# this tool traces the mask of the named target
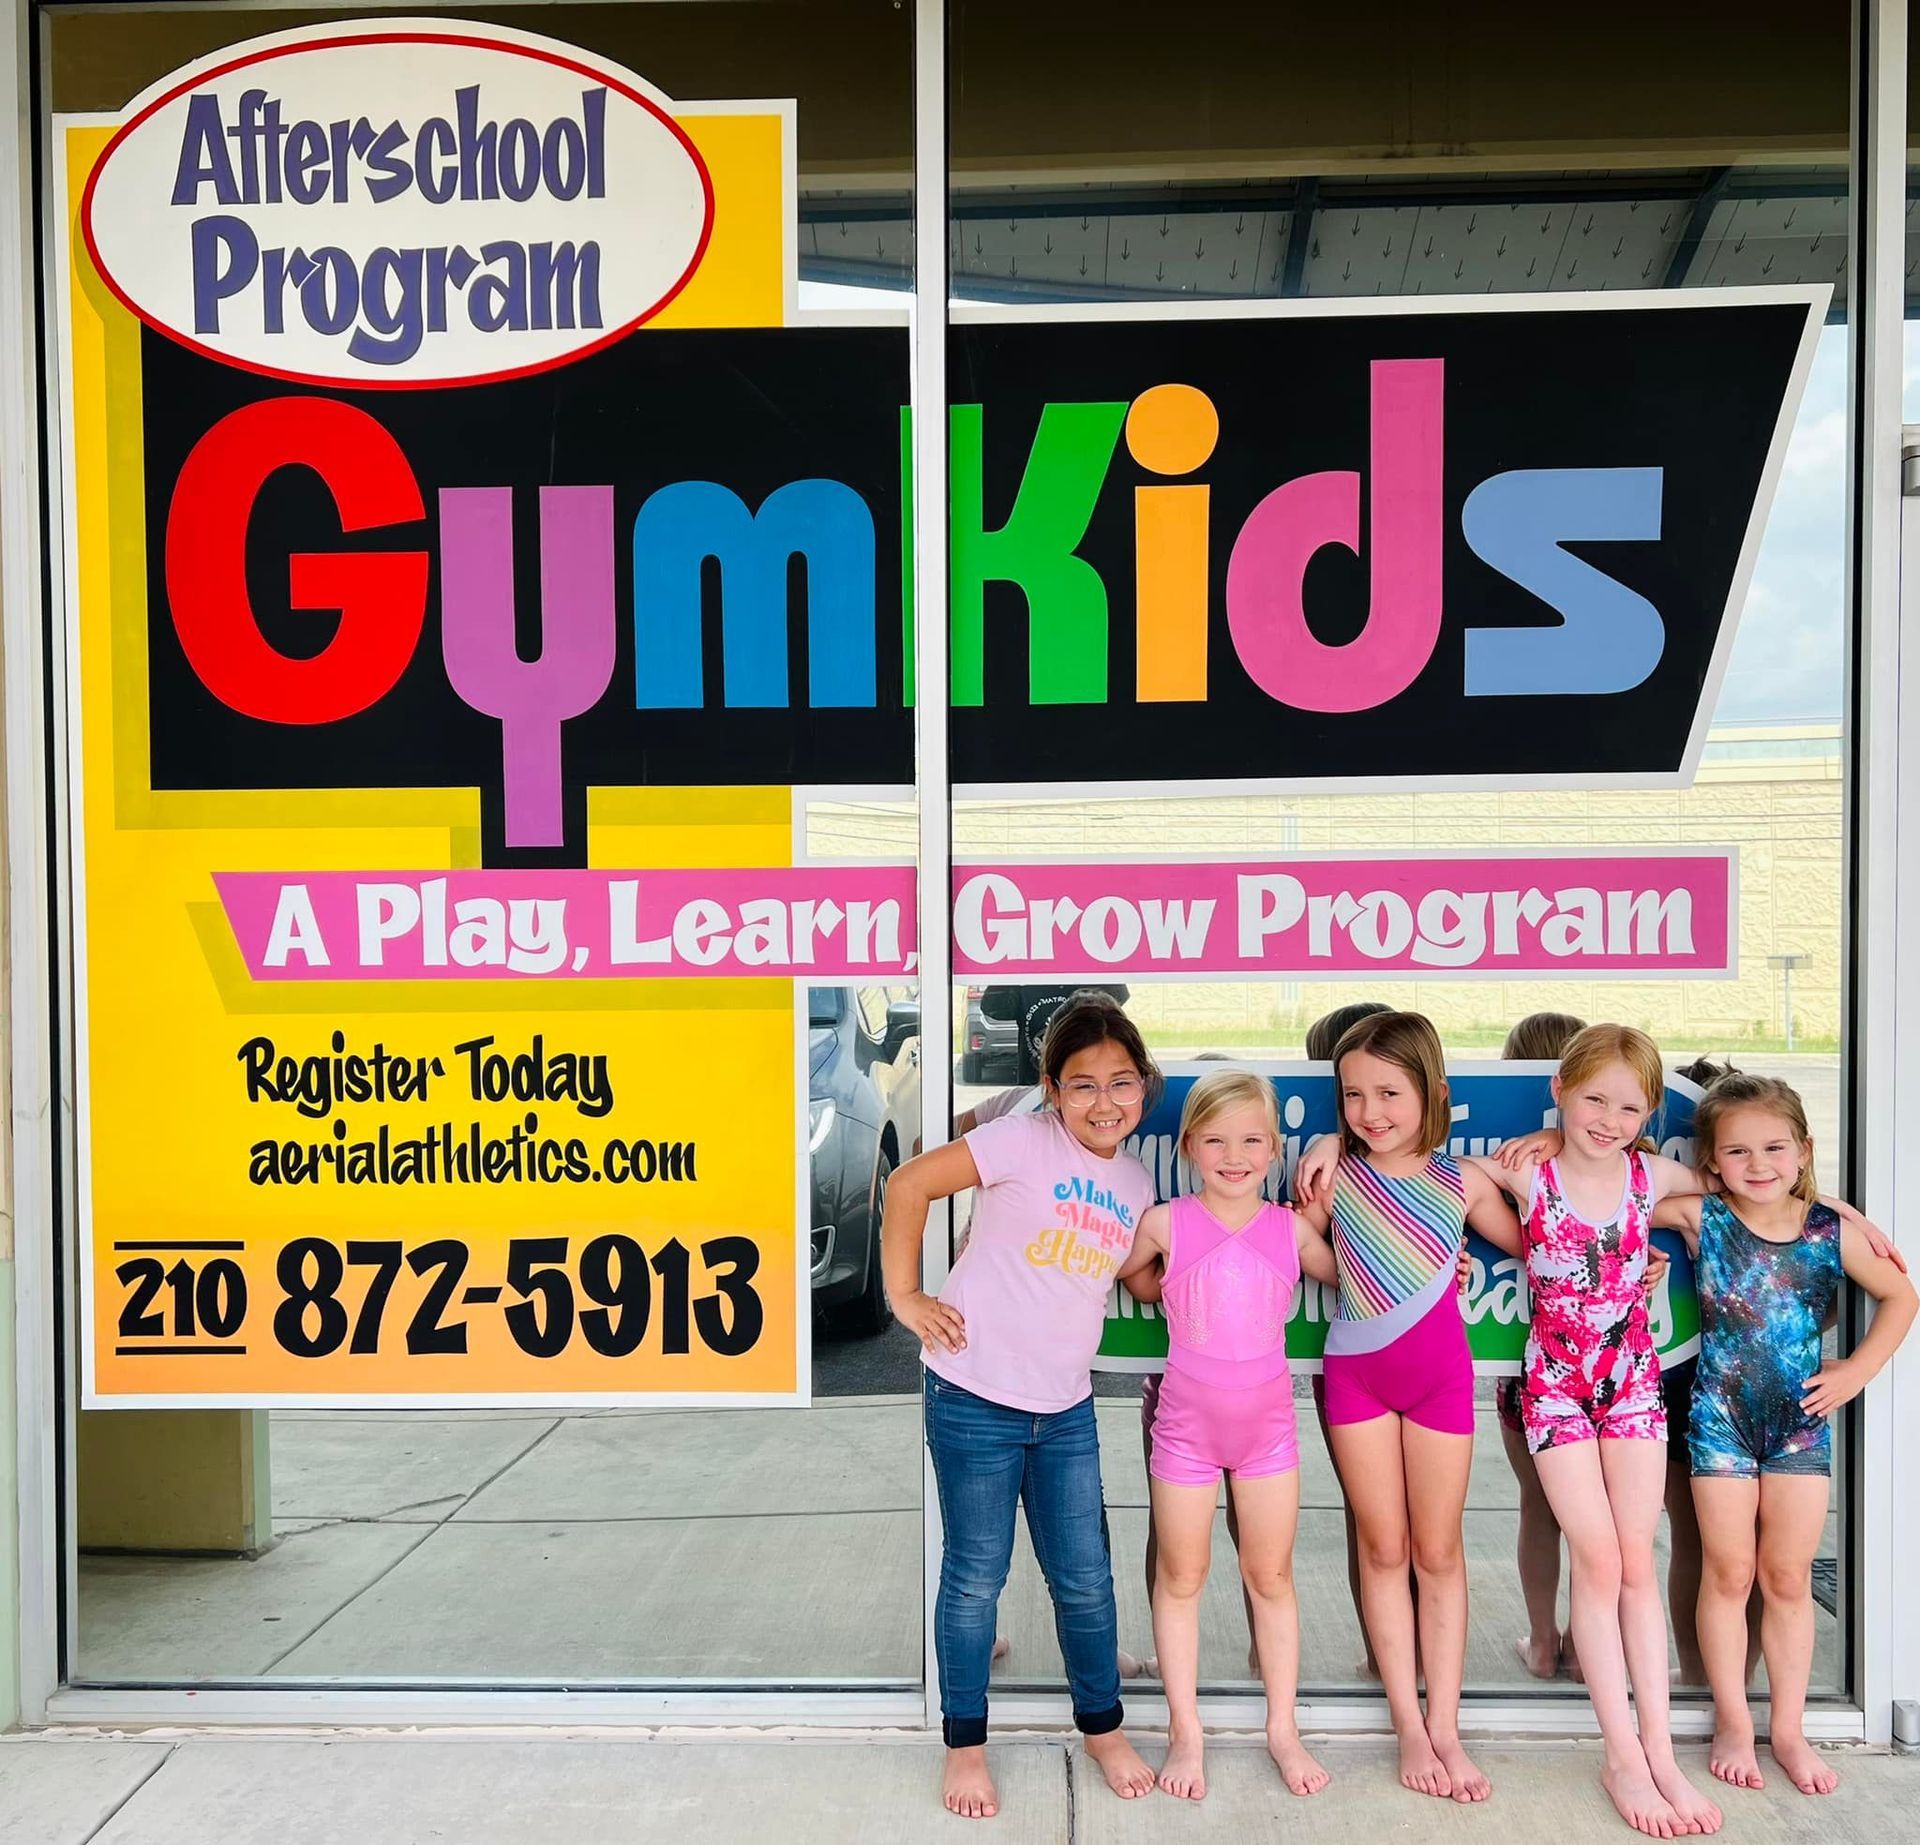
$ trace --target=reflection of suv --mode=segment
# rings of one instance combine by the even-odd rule
[[[966,990],[966,1018],[961,1060],[960,1081],[970,1084],[1017,1081],[1019,1072],[1018,1022],[1014,1017],[988,1018],[981,1006],[986,987],[970,985]]]
[[[918,1111],[918,1007],[910,987],[821,987],[808,990],[809,1143],[812,1186],[811,1279],[813,1304],[837,1330],[868,1334],[882,1331],[891,1320],[882,1278],[879,1233],[888,1177],[903,1157],[904,1135]]]

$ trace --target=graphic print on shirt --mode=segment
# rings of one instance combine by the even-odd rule
[[[1659,1366],[1643,1287],[1650,1243],[1652,1202],[1651,1180],[1642,1154],[1628,1154],[1621,1206],[1604,1226],[1589,1224],[1572,1211],[1553,1161],[1539,1165],[1523,1228],[1531,1301],[1531,1320],[1523,1371],[1522,1418],[1531,1452],[1598,1436],[1666,1440],[1666,1418],[1659,1388]]]
[[[1130,1253],[1136,1227],[1134,1211],[1110,1189],[1077,1176],[1055,1183],[1051,1193],[1056,1224],[1040,1231],[1026,1248],[1027,1261],[1036,1267],[1056,1267],[1068,1274],[1108,1281]]]
[[[1761,1472],[1826,1474],[1831,1466],[1831,1424],[1800,1406],[1808,1382],[1822,1367],[1822,1328],[1842,1281],[1839,1216],[1818,1202],[1808,1209],[1801,1236],[1782,1244],[1755,1234],[1722,1196],[1703,1198],[1696,1275],[1701,1300],[1702,1340],[1689,1428],[1690,1465],[1693,1473],[1747,1478]]]

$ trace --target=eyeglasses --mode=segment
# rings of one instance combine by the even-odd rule
[[[1103,1095],[1115,1106],[1125,1109],[1143,1100],[1145,1084],[1136,1075],[1122,1075],[1103,1085],[1082,1078],[1062,1086],[1058,1092],[1066,1106],[1077,1111],[1088,1110]]]

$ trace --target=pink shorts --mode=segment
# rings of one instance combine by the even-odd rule
[[[1294,1471],[1300,1463],[1291,1375],[1285,1374],[1267,1384],[1233,1390],[1203,1383],[1171,1367],[1159,1382],[1149,1417],[1147,1396],[1143,1392],[1143,1419],[1150,1419],[1150,1476],[1174,1485],[1215,1487],[1223,1470],[1237,1477],[1252,1478]]]
[[[1328,1353],[1324,1360],[1326,1418],[1330,1425],[1360,1423],[1393,1412],[1436,1432],[1471,1435],[1475,1428],[1472,1363],[1456,1294],[1450,1287],[1421,1320],[1384,1348],[1374,1352]]]

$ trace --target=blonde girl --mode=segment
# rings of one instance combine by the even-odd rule
[[[1604,1786],[1622,1818],[1635,1830],[1658,1839],[1719,1830],[1721,1809],[1687,1780],[1675,1760],[1669,1725],[1667,1627],[1654,1567],[1654,1539],[1663,1500],[1668,1429],[1644,1288],[1654,1210],[1664,1198],[1698,1186],[1690,1169],[1640,1147],[1666,1086],[1658,1049],[1646,1033],[1605,1023],[1580,1031],[1568,1045],[1551,1088],[1561,1115],[1560,1145],[1553,1157],[1537,1158],[1544,1136],[1501,1149],[1522,1208],[1531,1311],[1521,1393],[1521,1419],[1540,1482],[1570,1549],[1572,1636],[1605,1743]]]
[[[1667,1198],[1655,1210],[1655,1223],[1681,1231],[1695,1257],[1702,1339],[1687,1437],[1704,1558],[1697,1615],[1699,1645],[1716,1706],[1711,1772],[1732,1786],[1762,1787],[1746,1690],[1748,1596],[1757,1575],[1764,1605],[1760,1634],[1768,1672],[1771,1754],[1800,1792],[1826,1795],[1839,1777],[1805,1740],[1803,1717],[1814,1643],[1811,1566],[1828,1514],[1832,1414],[1877,1375],[1911,1327],[1918,1305],[1912,1285],[1895,1262],[1875,1253],[1868,1227],[1821,1202],[1814,1177],[1813,1146],[1800,1096],[1778,1079],[1729,1073],[1710,1087],[1695,1116],[1700,1167],[1719,1183],[1720,1194]],[[1822,1364],[1822,1331],[1845,1277],[1878,1303],[1868,1334],[1848,1357]]]
[[[1253,1618],[1255,1645],[1267,1699],[1268,1748],[1291,1793],[1309,1796],[1330,1778],[1301,1742],[1294,1707],[1301,1644],[1291,1561],[1299,1509],[1298,1442],[1285,1332],[1303,1270],[1326,1283],[1338,1278],[1332,1251],[1289,1208],[1268,1202],[1262,1192],[1282,1139],[1272,1087],[1266,1078],[1225,1069],[1199,1079],[1184,1103],[1179,1143],[1198,1189],[1147,1211],[1120,1280],[1143,1298],[1159,1298],[1170,1335],[1168,1361],[1153,1427],[1150,1488],[1158,1551],[1151,1596],[1155,1644],[1169,1708],[1169,1751],[1159,1777],[1160,1788],[1182,1798],[1203,1799],[1206,1785],[1197,1696],[1200,1600],[1210,1565],[1214,1512],[1223,1472],[1237,1510],[1239,1563]]]

